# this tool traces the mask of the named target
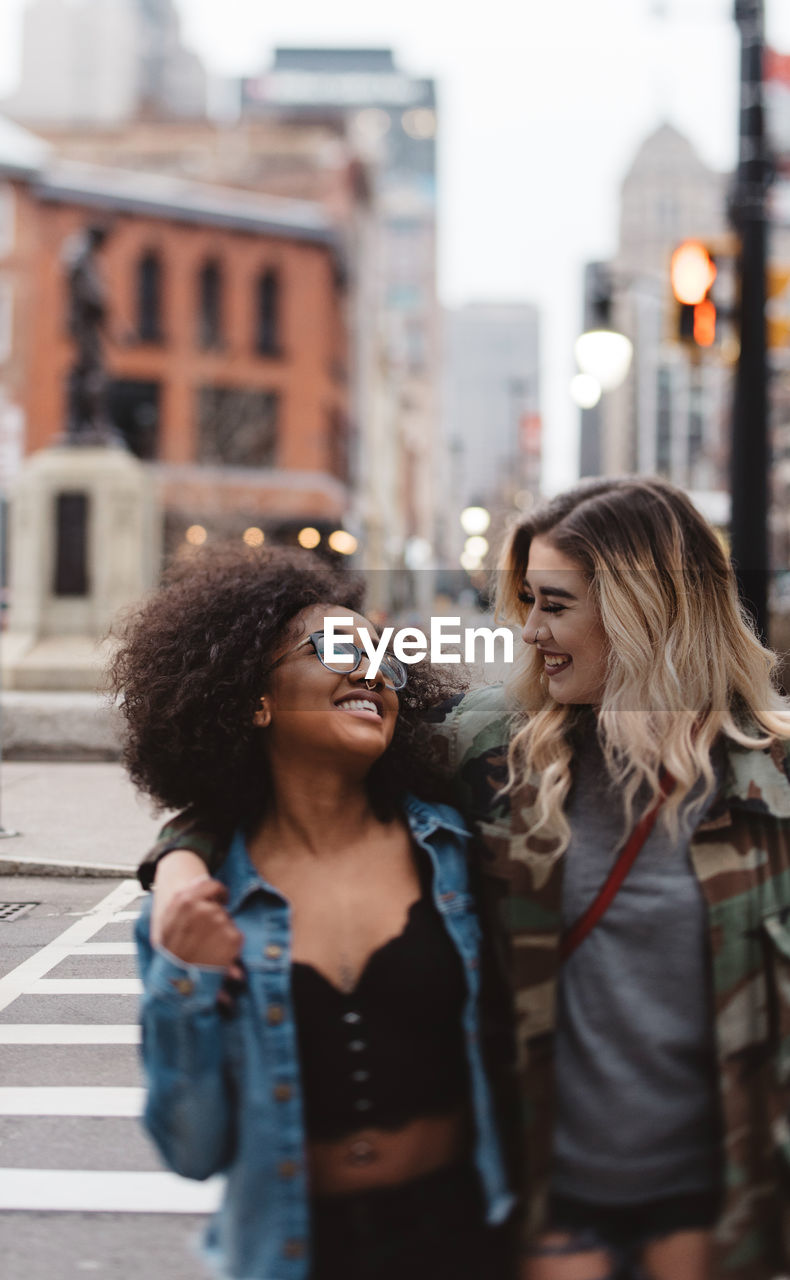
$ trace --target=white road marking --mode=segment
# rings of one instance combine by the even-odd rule
[[[124,880],[91,910],[69,927],[57,938],[0,979],[0,1010],[4,1009],[20,995],[28,993],[36,983],[58,963],[72,953],[74,947],[88,941],[103,928],[122,910],[141,893],[140,887],[135,880]]]
[[[141,1034],[139,1026],[130,1024],[89,1024],[0,1024],[0,1045],[103,1045],[140,1044]]]
[[[221,1194],[222,1179],[215,1178],[202,1183],[190,1181],[168,1172],[130,1172],[1,1168],[0,1173],[0,1211],[94,1212],[206,1214],[215,1210]]]
[[[31,1116],[135,1117],[141,1116],[145,1094],[144,1089],[136,1087],[68,1087],[55,1086],[51,1087],[0,1087],[0,1115]]]
[[[131,942],[99,942],[80,944],[73,947],[71,953],[75,955],[102,956],[115,955],[135,956],[136,952],[135,943]]]
[[[138,910],[134,911],[119,911],[114,914],[109,922],[110,923],[133,921],[139,918],[141,911]],[[138,887],[139,894],[144,892]]]
[[[94,978],[89,979],[71,978],[55,979],[44,978],[31,982],[26,988],[24,994],[37,995],[141,995],[142,985],[138,979]]]

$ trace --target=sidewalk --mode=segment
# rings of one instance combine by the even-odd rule
[[[121,766],[115,763],[49,762],[45,763],[3,762],[0,766],[0,827],[20,833],[14,837],[0,838],[0,875],[30,874],[127,876],[134,873],[140,858],[153,841],[165,817],[154,814],[148,802],[135,791]]]

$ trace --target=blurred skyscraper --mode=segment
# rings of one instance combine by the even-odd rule
[[[539,317],[536,307],[525,303],[473,303],[444,313],[442,410],[443,432],[450,455],[447,502],[451,542],[463,541],[457,516],[464,507],[478,505],[488,509],[495,523],[512,509],[517,495],[522,503],[524,490],[535,497],[540,483],[541,423],[539,412]]]
[[[21,76],[18,90],[2,106],[6,112],[24,123],[103,125],[118,123],[142,114],[164,119],[200,117],[206,112],[207,77],[200,59],[181,45],[179,17],[173,0],[80,0],[76,4],[61,0],[31,0],[24,14]]]
[[[277,48],[272,65],[261,76],[241,82],[241,118],[302,125],[328,117],[338,121],[367,168],[371,184],[373,218],[367,255],[371,269],[365,289],[358,290],[357,371],[362,380],[356,399],[361,411],[359,471],[364,478],[358,511],[369,563],[381,567],[426,567],[435,555],[437,531],[437,476],[443,467],[438,426],[438,311],[436,289],[436,100],[433,80],[409,76],[397,67],[391,50],[383,48]]]

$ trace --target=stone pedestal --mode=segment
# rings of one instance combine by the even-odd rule
[[[2,637],[3,685],[11,690],[97,690],[111,646],[106,636],[114,615],[140,598],[158,579],[161,554],[161,519],[155,503],[151,478],[141,463],[120,448],[63,446],[42,450],[26,460],[12,494],[9,537],[11,602],[6,630]]]

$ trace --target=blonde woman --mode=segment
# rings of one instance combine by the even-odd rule
[[[523,1191],[522,1280],[772,1280],[790,1267],[787,1226],[790,1155],[790,782],[787,769],[790,711],[773,686],[774,659],[758,642],[739,608],[732,570],[718,538],[680,491],[657,480],[623,479],[582,486],[536,510],[512,532],[500,575],[500,612],[523,626],[524,652],[508,688],[483,689],[457,700],[436,725],[437,740],[457,781],[458,802],[487,844],[487,883],[498,893],[516,997],[527,1170]],[[193,827],[182,824],[166,834],[154,854],[200,846]],[[170,881],[178,877],[179,858],[168,859]]]

